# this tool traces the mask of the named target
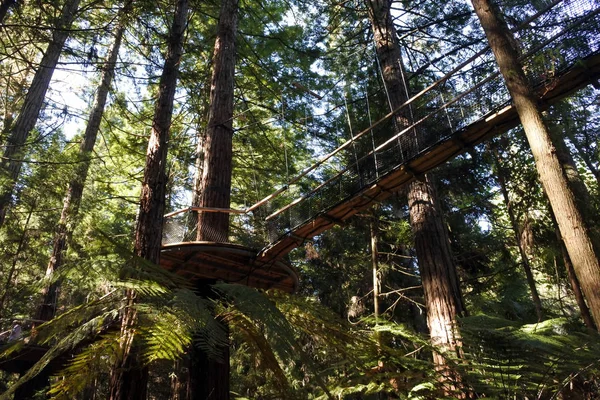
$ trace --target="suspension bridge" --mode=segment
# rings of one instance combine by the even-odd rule
[[[389,196],[412,181],[485,140],[517,126],[519,119],[489,47],[485,47],[455,65],[428,86],[415,94],[402,105],[360,132],[351,133],[351,139],[319,159],[266,198],[243,210],[228,210],[192,207],[166,214],[160,265],[192,279],[214,279],[241,283],[260,288],[276,288],[292,292],[298,285],[297,272],[283,260],[290,251],[337,224],[341,225],[352,216]],[[591,83],[600,89],[600,21],[598,4],[582,0],[569,1],[555,1],[546,8],[533,14],[513,31],[519,42],[524,44],[521,60],[527,75],[538,96],[540,109],[545,109],[571,93]],[[228,242],[196,242],[195,222],[200,212],[225,212],[230,214],[231,230]],[[394,115],[408,112],[413,124],[400,129],[393,124]],[[299,193],[295,198],[290,198],[289,193]]]

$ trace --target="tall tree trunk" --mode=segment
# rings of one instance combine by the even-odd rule
[[[60,18],[53,32],[52,39],[46,50],[30,86],[19,114],[10,132],[0,166],[0,170],[7,182],[0,187],[0,227],[4,224],[6,213],[12,199],[15,184],[19,176],[22,164],[22,158],[25,153],[25,147],[30,131],[34,128],[43,104],[49,84],[68,34],[68,30],[74,19],[81,0],[67,0],[62,9]]]
[[[594,322],[587,305],[573,266],[563,240],[561,236],[555,216],[550,208],[550,215],[552,219],[556,236],[560,247],[564,265],[566,269],[568,278],[580,312],[583,321],[586,326],[591,329],[596,329]]]
[[[180,62],[183,52],[184,34],[187,24],[188,0],[178,0],[168,41],[168,48],[160,81],[158,98],[155,107],[151,134],[148,145],[138,217],[136,222],[134,252],[138,258],[158,265],[160,256],[166,188],[166,162],[168,146],[168,139],[172,118],[174,97],[176,89]],[[146,399],[148,374],[147,367],[143,367],[139,352],[136,347],[135,336],[137,313],[135,305],[136,293],[132,289],[125,294],[127,303],[122,317],[121,326],[120,356],[111,373],[110,384],[110,400],[123,400]]]
[[[223,0],[218,24],[213,61],[208,125],[204,142],[202,179],[199,206],[204,207],[229,208],[231,187],[234,85],[235,57],[235,37],[237,29],[238,0]],[[223,242],[227,241],[229,227],[229,215],[225,213],[200,213],[198,217],[198,240],[206,240]]]
[[[230,201],[232,166],[233,110],[234,102],[234,80],[236,49],[235,42],[237,27],[239,0],[222,0],[213,57],[211,87],[208,120],[206,132],[203,142],[203,162],[200,190],[196,197],[200,207],[230,208]],[[195,371],[191,373],[189,386],[191,399],[229,400],[229,378],[230,372],[228,347],[221,348],[222,360],[213,359],[200,349],[193,347],[191,357],[191,366]],[[229,213],[205,213],[199,212],[198,217],[197,241],[208,241],[227,242],[229,229]],[[198,290],[200,294],[208,292],[207,282],[198,282]]]
[[[541,301],[537,289],[535,280],[532,273],[527,252],[523,243],[521,232],[510,198],[506,182],[505,172],[501,165],[497,149],[493,149],[495,160],[496,177],[499,184],[500,184],[500,188],[505,204],[513,232],[514,238],[519,250],[522,264],[530,291],[533,304],[535,308],[538,321],[543,320],[543,311]]]
[[[2,0],[0,3],[0,25],[4,25],[4,21],[8,12],[11,7],[15,5],[17,1],[15,0]]]
[[[440,211],[433,183],[426,175],[422,180],[415,181],[410,185],[409,196],[410,221],[414,236],[419,268],[421,274],[427,309],[427,319],[433,344],[458,355],[458,349],[460,342],[455,323],[456,317],[464,311],[459,285],[449,246],[449,242]],[[390,10],[391,0],[366,0],[375,40],[377,56],[381,66],[391,108],[396,109],[406,101],[408,96],[403,76],[401,54]],[[452,381],[460,381],[459,377],[447,369],[447,362],[441,354],[435,353],[434,361],[440,371],[445,375],[444,380],[449,393],[454,390]],[[406,112],[395,116],[396,130],[408,125],[410,120],[409,116]]]
[[[540,180],[547,194],[558,223],[561,234],[585,296],[589,303],[593,318],[597,327],[600,327],[600,264],[581,211],[570,188],[552,142],[547,128],[537,107],[535,95],[529,86],[518,58],[517,50],[510,44],[515,41],[509,29],[499,16],[499,12],[489,0],[472,0],[474,8],[480,20],[507,86],[524,129],[534,157]]]
[[[120,12],[119,22],[116,28],[114,41],[103,68],[101,80],[87,125],[83,139],[80,145],[78,160],[74,175],[69,184],[63,204],[61,215],[53,243],[53,250],[46,271],[46,277],[50,282],[54,274],[63,264],[63,257],[66,252],[72,233],[76,226],[76,222],[86,180],[91,162],[91,158],[96,139],[104,113],[107,98],[114,75],[115,67],[128,16],[132,7],[132,0],[128,0]],[[36,319],[47,321],[53,318],[56,311],[56,301],[60,283],[52,282],[42,290],[43,301],[38,309]]]
[[[370,223],[371,262],[372,268],[373,296],[373,309],[374,311],[375,323],[378,324],[379,314],[380,316],[379,303],[380,283],[378,273],[378,247],[379,229],[378,218],[374,211]]]
[[[447,234],[437,199],[435,188],[429,177],[425,176],[423,181],[419,180],[412,182],[408,195],[408,202],[411,228],[414,236],[415,246],[427,309],[427,322],[429,329],[432,343],[446,352],[452,352],[457,356],[461,356],[460,347],[461,343],[456,324],[456,317],[464,314],[465,310],[460,293],[459,283],[452,257]],[[448,369],[447,362],[442,354],[435,352],[433,356],[435,365],[440,372],[448,375],[447,387],[449,391],[457,389],[451,385],[452,381],[460,382],[460,377]]]
[[[579,308],[582,319],[587,327],[591,329],[596,329],[595,325],[588,308],[578,280],[571,261],[563,242],[557,227],[556,232],[560,245],[564,263],[569,281]]]

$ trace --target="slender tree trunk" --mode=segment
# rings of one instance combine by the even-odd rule
[[[540,178],[555,214],[561,234],[585,296],[589,303],[592,316],[598,328],[600,324],[600,264],[581,211],[578,207],[572,191],[565,176],[549,134],[536,103],[536,98],[529,86],[518,58],[518,53],[511,44],[514,40],[510,31],[500,18],[499,13],[489,0],[471,0],[485,32],[507,86],[529,142]]]
[[[374,314],[376,324],[378,324],[379,315],[380,315],[379,305],[379,301],[380,283],[378,275],[378,229],[379,229],[377,217],[374,212],[370,223],[371,254],[372,274],[373,288],[373,292]]]
[[[569,281],[579,308],[582,319],[587,327],[595,330],[596,328],[587,305],[574,269],[567,251],[557,228],[556,233],[559,240],[564,263]]]
[[[15,255],[14,255],[8,275],[6,279],[4,290],[0,299],[0,317],[5,309],[5,304],[10,288],[13,287],[13,280],[15,279],[15,275],[17,271],[17,265],[22,251],[26,241],[30,221],[34,210],[35,210],[36,206],[35,201],[30,209],[25,222],[19,241]]]
[[[17,1],[15,0],[4,0],[0,2],[0,25],[4,25],[4,21],[8,12],[11,7],[15,5]]]
[[[230,200],[232,165],[233,107],[235,56],[235,37],[237,29],[238,0],[223,0],[221,8],[213,57],[213,69],[211,87],[208,125],[204,142],[204,157],[199,207],[230,208]],[[229,227],[229,215],[225,213],[200,213],[198,217],[198,240],[206,240],[223,242],[227,241]]]
[[[237,25],[239,0],[222,0],[213,57],[208,123],[203,143],[203,162],[201,184],[197,199],[199,207],[229,208],[231,187],[234,90],[235,59],[236,55],[235,40]],[[230,398],[229,389],[230,366],[229,361],[229,347],[221,348],[222,360],[213,359],[200,349],[192,347],[189,389],[191,399],[226,400]],[[229,213],[198,213],[198,222],[197,241],[208,241],[227,242],[229,229]],[[198,292],[207,294],[208,290],[207,282],[198,282]]]
[[[535,308],[538,321],[543,320],[543,311],[541,301],[537,289],[535,280],[532,273],[527,252],[526,251],[522,239],[521,231],[516,217],[514,211],[507,187],[505,173],[501,166],[498,154],[497,149],[493,149],[495,160],[496,177],[500,187],[507,211],[513,232],[515,241],[518,247],[521,258],[522,264],[530,291],[533,303]]]
[[[455,322],[457,316],[464,312],[458,280],[449,245],[449,241],[439,208],[433,182],[426,176],[421,180],[412,182],[408,194],[411,225],[415,240],[415,245],[427,308],[427,319],[433,344],[446,350],[453,351],[458,357],[460,341]],[[391,0],[366,0],[375,40],[377,56],[381,66],[391,108],[396,109],[407,100],[407,85],[403,78],[401,53],[390,11]],[[435,353],[434,361],[444,380],[449,393],[454,391],[453,382],[460,382],[460,377],[448,369],[447,362],[441,354]],[[395,116],[396,130],[409,125],[410,118],[408,113]]]
[[[46,280],[51,281],[54,274],[63,264],[63,258],[75,227],[85,183],[91,162],[91,158],[96,139],[104,113],[107,98],[114,75],[115,67],[128,16],[131,11],[132,1],[128,0],[121,10],[119,22],[115,32],[115,38],[113,44],[103,68],[101,80],[87,125],[84,136],[79,149],[79,162],[76,167],[75,172],[68,186],[60,219],[58,223],[57,231],[54,237],[53,250],[46,271]],[[56,300],[58,296],[60,282],[52,282],[42,290],[43,301],[38,309],[36,318],[40,320],[49,320],[54,317],[56,310]]]
[[[166,173],[165,169],[168,146],[168,139],[172,118],[174,98],[177,82],[180,62],[183,52],[184,33],[187,25],[188,0],[178,0],[168,42],[168,49],[159,85],[159,93],[155,108],[151,134],[148,145],[140,202],[139,214],[136,222],[134,252],[140,259],[158,265],[160,256],[166,188]],[[110,400],[123,400],[146,399],[148,374],[147,367],[144,367],[135,342],[135,334],[137,318],[136,304],[136,293],[132,289],[126,293],[127,304],[121,320],[121,339],[118,360],[112,371],[110,381]]]
[[[572,263],[567,250],[562,239],[554,213],[550,209],[550,214],[553,223],[556,236],[560,247],[564,265],[566,269],[568,278],[580,312],[583,321],[586,326],[591,329],[596,329],[594,322],[587,305]]]
[[[20,112],[12,128],[6,144],[0,166],[0,170],[7,182],[0,187],[0,227],[4,224],[6,213],[12,199],[15,184],[19,176],[22,164],[22,158],[25,153],[25,147],[30,131],[34,128],[43,104],[49,84],[68,34],[67,29],[71,26],[76,14],[80,0],[67,0],[62,10],[60,19],[52,36],[52,40],[46,50],[28,91]]]

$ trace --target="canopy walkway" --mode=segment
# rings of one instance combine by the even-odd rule
[[[502,133],[518,125],[519,120],[490,49],[485,46],[444,74],[438,73],[438,79],[414,95],[402,106],[358,133],[350,133],[353,138],[320,159],[266,198],[244,210],[232,210],[189,208],[166,215],[163,242],[162,264],[168,269],[197,278],[211,278],[232,281],[247,281],[252,286],[267,288],[276,287],[293,292],[297,284],[297,276],[294,270],[281,261],[290,251],[336,224],[341,224],[357,213],[386,198],[410,182],[488,138]],[[540,107],[544,109],[573,92],[591,83],[597,86],[600,75],[600,8],[598,4],[583,0],[555,1],[544,10],[535,13],[513,31],[519,40],[528,47],[521,49],[524,68],[539,97]],[[195,241],[195,223],[198,212],[228,212],[231,217],[230,244]],[[393,116],[402,112],[411,116],[412,125],[400,129],[393,124]]]

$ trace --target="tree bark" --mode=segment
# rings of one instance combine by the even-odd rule
[[[155,107],[151,133],[148,145],[140,202],[139,214],[136,222],[134,252],[140,259],[158,265],[160,256],[166,188],[166,162],[168,146],[168,138],[171,125],[174,99],[179,71],[179,65],[183,52],[184,34],[187,24],[188,0],[178,0],[168,42],[168,49],[159,85],[159,93]],[[111,372],[110,385],[110,400],[141,400],[146,398],[148,371],[143,365],[135,341],[135,333],[137,320],[136,301],[136,292],[129,289],[126,294],[126,304],[121,323],[121,336],[118,361]]]
[[[585,296],[589,303],[592,315],[597,327],[600,326],[600,266],[597,254],[584,221],[583,214],[578,208],[572,191],[556,154],[556,149],[553,145],[547,128],[537,107],[535,95],[529,86],[518,58],[517,50],[511,45],[514,41],[510,30],[500,18],[499,13],[489,0],[472,0],[474,8],[480,20],[507,86],[524,129],[534,157],[540,180],[547,194],[558,223],[561,234]]]
[[[449,245],[449,241],[439,208],[433,182],[426,176],[421,180],[415,181],[410,185],[409,196],[410,221],[414,236],[416,252],[424,290],[427,309],[427,317],[432,343],[446,350],[453,351],[458,357],[460,341],[456,327],[456,317],[464,311],[458,280]],[[390,0],[366,0],[375,40],[377,56],[381,66],[391,108],[396,109],[408,99],[408,88],[403,76],[401,52],[390,11],[391,4]],[[448,393],[456,394],[454,382],[460,382],[460,377],[448,369],[447,362],[441,354],[434,353],[434,362],[440,372]],[[398,130],[409,125],[410,115],[406,112],[395,115],[395,125]]]
[[[120,12],[119,22],[116,28],[114,41],[106,61],[103,67],[101,79],[79,151],[78,160],[74,175],[69,183],[53,243],[53,248],[46,272],[46,280],[51,281],[54,274],[63,265],[63,258],[75,227],[85,183],[91,162],[91,157],[104,112],[108,94],[114,75],[115,67],[128,16],[132,8],[132,1],[128,0]],[[42,290],[43,301],[38,309],[36,318],[45,321],[52,319],[56,311],[56,304],[60,283],[52,282]]]
[[[496,176],[505,204],[513,232],[514,238],[519,250],[522,264],[530,291],[532,300],[536,311],[538,322],[543,319],[543,311],[541,301],[537,289],[535,280],[532,273],[527,252],[526,251],[522,239],[521,231],[516,217],[514,211],[507,187],[505,173],[501,165],[498,154],[497,149],[492,149],[495,158]]]
[[[410,222],[414,237],[415,246],[427,309],[427,323],[429,328],[432,344],[447,352],[453,352],[458,358],[461,354],[460,349],[461,342],[456,323],[456,317],[464,314],[465,310],[460,293],[459,283],[452,257],[447,234],[437,199],[437,195],[434,186],[429,177],[425,177],[423,181],[418,180],[411,183],[408,199]],[[452,385],[453,381],[460,383],[460,377],[448,369],[448,364],[442,354],[434,352],[433,357],[437,370],[444,374],[448,374],[446,383],[449,394],[458,388]]]
[[[232,151],[235,61],[236,56],[235,39],[237,27],[239,0],[222,0],[213,56],[208,122],[203,142],[202,178],[195,196],[200,207],[230,208],[230,201],[232,166]],[[191,399],[226,400],[230,398],[229,389],[229,347],[221,348],[222,360],[214,360],[199,348],[192,347],[190,369],[189,394]],[[229,230],[229,213],[205,213],[199,212],[198,217],[197,241],[206,241],[227,242]],[[199,294],[208,293],[208,282],[198,282]]]
[[[378,248],[379,226],[377,216],[373,212],[372,218],[370,222],[371,256],[372,271],[373,293],[373,306],[375,321],[376,324],[378,324],[379,314],[380,316],[379,303],[380,283],[378,275]]]
[[[212,75],[208,123],[204,142],[202,179],[199,206],[206,207],[229,208],[231,187],[234,86],[235,56],[235,37],[237,29],[238,0],[223,0],[221,8],[213,57]],[[229,215],[225,213],[198,213],[198,241],[210,241],[227,242],[229,227]]]
[[[7,181],[0,189],[0,228],[4,223],[7,210],[11,203],[15,184],[19,176],[22,165],[22,158],[25,153],[25,146],[31,130],[34,128],[43,104],[49,84],[68,35],[68,29],[74,20],[80,0],[67,0],[62,9],[60,18],[53,32],[52,39],[46,50],[30,86],[19,115],[13,125],[8,138],[0,166],[1,172]]]
[[[560,233],[556,219],[551,209],[550,210],[550,214],[553,223],[556,236],[560,247],[564,265],[566,269],[568,278],[580,312],[583,321],[586,326],[591,329],[596,330],[596,328],[583,294],[572,263]]]
[[[582,319],[587,327],[596,331],[596,327],[590,313],[589,308],[588,308],[578,280],[572,264],[559,232],[558,227],[556,230],[557,237],[559,241],[564,264],[566,269],[568,278],[576,300]]]

